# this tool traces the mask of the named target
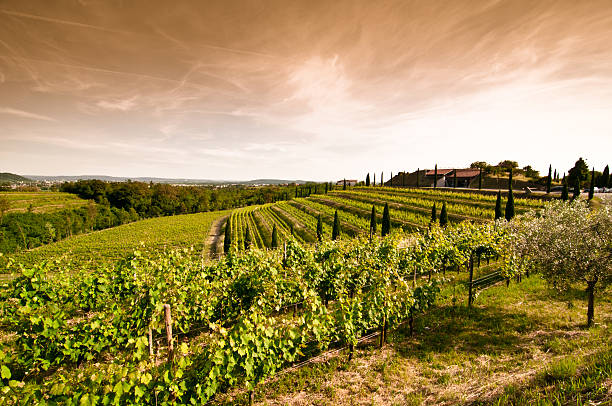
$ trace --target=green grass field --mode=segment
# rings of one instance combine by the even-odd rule
[[[42,191],[44,192],[0,192],[0,198],[6,199],[10,205],[7,213],[16,212],[23,212],[27,211],[31,208],[33,212],[38,213],[49,212],[63,209],[80,207],[88,204],[90,202],[80,198],[73,194],[58,192]]]
[[[28,251],[19,253],[12,256],[17,263],[29,264],[44,260],[49,261],[59,259],[63,259],[84,264],[101,264],[110,263],[121,258],[144,245],[147,251],[168,248],[184,248],[193,247],[198,253],[205,250],[209,232],[214,221],[230,213],[226,211],[201,213],[154,218],[123,225],[113,228],[73,237]]]
[[[563,296],[549,289],[540,277],[532,276],[507,288],[503,283],[482,292],[471,310],[465,306],[465,291],[457,291],[458,305],[452,305],[452,288],[446,287],[446,299],[428,313],[415,321],[415,334],[411,337],[407,326],[389,334],[389,344],[380,349],[375,338],[360,346],[354,360],[347,362],[346,352],[341,352],[280,376],[259,388],[255,395],[255,403],[269,405],[414,405],[431,404],[553,405],[612,404],[612,291],[601,292],[596,300],[596,327],[586,330],[586,303],[584,291],[577,289]],[[218,398],[216,404],[249,404],[244,393],[234,392]]]

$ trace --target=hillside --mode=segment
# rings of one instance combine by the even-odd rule
[[[3,183],[24,182],[32,182],[32,180],[28,178],[18,175],[11,173],[0,173],[0,184]]]
[[[100,175],[69,175],[65,176],[27,175],[32,179],[38,181],[65,182],[69,182],[81,180],[100,180],[108,182],[124,182],[129,180],[148,183],[151,182],[156,183],[179,184],[202,185],[278,185],[295,183],[298,184],[304,184],[310,182],[303,180],[269,179],[258,179],[242,181],[243,180],[223,180],[203,179],[181,178],[138,177],[123,177]]]

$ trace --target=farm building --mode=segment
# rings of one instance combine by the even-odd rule
[[[477,180],[480,173],[480,169],[474,169],[469,168],[465,169],[437,169],[437,178],[436,187],[470,187],[473,181]],[[425,183],[429,186],[433,186],[434,180],[436,175],[435,170],[428,170],[425,175],[427,182]],[[457,183],[455,186],[455,178]]]
[[[346,185],[349,186],[354,186],[356,185],[358,181],[353,179],[346,179]],[[345,181],[344,179],[336,182],[336,186],[343,186]]]

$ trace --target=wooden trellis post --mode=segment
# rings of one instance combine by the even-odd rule
[[[164,304],[165,316],[165,324],[167,337],[168,349],[168,362],[172,362],[174,355],[174,350],[172,332],[172,326],[171,309],[169,304]]]

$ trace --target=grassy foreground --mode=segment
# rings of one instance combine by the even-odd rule
[[[472,309],[466,308],[464,291],[458,296],[461,305],[453,306],[450,289],[446,299],[436,308],[415,322],[415,334],[411,337],[407,326],[389,334],[389,343],[381,349],[372,341],[360,347],[354,359],[348,363],[344,352],[323,361],[307,365],[260,386],[255,396],[255,403],[273,405],[350,405],[491,404],[500,405],[521,404],[554,405],[577,404],[612,404],[612,291],[601,292],[596,300],[596,327],[586,330],[586,304],[584,292],[577,289],[565,295],[549,290],[544,281],[536,275],[507,287],[502,284],[481,293]],[[248,404],[244,393],[233,393],[217,399],[218,404]]]
[[[153,251],[157,249],[193,247],[196,251],[203,251],[206,247],[208,235],[214,221],[227,215],[229,211],[218,211],[147,219],[112,228],[72,237],[28,251],[19,253],[12,256],[16,263],[30,264],[42,261],[62,260],[75,262],[82,265],[87,264],[96,265],[109,264],[144,246],[148,250]]]

